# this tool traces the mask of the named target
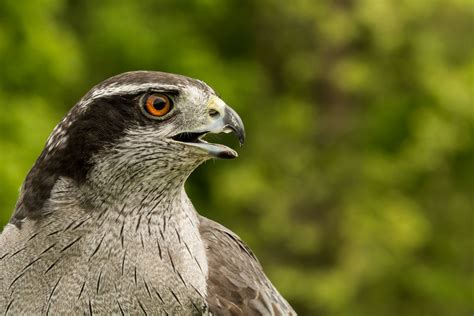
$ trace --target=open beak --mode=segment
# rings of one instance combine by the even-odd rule
[[[181,133],[172,137],[175,140],[204,150],[212,157],[224,159],[232,159],[238,157],[238,155],[236,151],[222,144],[209,143],[202,139],[203,136],[209,133],[234,133],[238,138],[240,145],[243,145],[245,138],[245,131],[243,123],[238,114],[231,108],[225,104],[222,100],[215,96],[211,96],[207,106],[209,118],[209,124],[194,131]]]

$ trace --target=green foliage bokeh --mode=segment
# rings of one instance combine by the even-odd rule
[[[186,186],[199,212],[235,230],[254,250],[277,287],[301,315],[469,315],[474,311],[473,286],[474,222],[474,108],[472,93],[474,69],[473,6],[470,0],[401,1],[389,0],[336,1],[208,0],[117,1],[3,0],[0,6],[0,227],[6,224],[14,208],[19,186],[40,152],[51,130],[66,112],[91,86],[119,72],[143,69],[179,73],[207,81],[240,114],[246,125],[248,139],[237,160],[208,163],[196,170]]]

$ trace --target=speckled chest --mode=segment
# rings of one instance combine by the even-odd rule
[[[57,313],[70,312],[84,314],[108,313],[127,314],[132,313],[174,315],[202,314],[206,312],[206,294],[207,268],[205,250],[199,235],[197,216],[184,191],[173,199],[149,195],[147,203],[143,204],[143,197],[132,197],[120,204],[102,204],[100,210],[85,210],[67,198],[52,200],[52,214],[40,221],[26,221],[20,229],[12,225],[8,226],[0,237],[0,290],[0,309],[3,313],[7,309],[12,313]],[[22,301],[34,302],[27,306],[22,305]]]

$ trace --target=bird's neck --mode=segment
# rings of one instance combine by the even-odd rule
[[[143,164],[131,162],[127,159],[112,157],[113,159],[103,159],[95,161],[95,165],[90,172],[86,181],[75,188],[79,193],[77,200],[86,209],[94,210],[103,221],[125,222],[127,224],[134,223],[137,231],[141,227],[162,227],[161,235],[165,235],[167,224],[175,223],[177,230],[194,231],[198,234],[198,219],[197,214],[184,189],[184,184],[190,173],[202,162],[198,161],[181,165],[175,168],[171,168],[169,163],[155,158],[152,162]]]
[[[184,235],[191,236],[193,240],[200,239],[198,214],[187,195],[184,188],[184,179],[174,179],[177,181],[144,181],[120,182],[112,188],[99,187],[95,184],[86,183],[78,187],[72,182],[61,178],[53,189],[50,200],[52,204],[50,208],[55,212],[61,213],[66,204],[71,204],[73,209],[79,209],[78,214],[93,219],[93,225],[88,226],[92,230],[88,233],[103,233],[104,229],[120,227],[120,234],[121,242],[125,243],[126,236],[122,235],[123,231],[128,232],[128,236],[146,233],[149,237],[154,234],[158,237],[163,245],[174,245],[181,240]]]
[[[138,240],[157,237],[161,245],[173,247],[184,239],[196,246],[195,250],[201,252],[202,243],[199,234],[199,221],[198,216],[184,189],[184,184],[189,175],[202,161],[194,160],[173,167],[169,162],[153,157],[150,162],[140,163],[136,162],[133,157],[124,156],[119,151],[108,156],[96,158],[85,182],[79,184],[66,178],[59,178],[52,191],[50,201],[60,201],[58,208],[63,206],[64,191],[67,195],[66,200],[70,199],[89,216],[95,219],[91,229],[97,229],[91,233],[100,233],[108,227],[113,230],[119,228],[119,237],[123,245],[126,243],[126,236],[141,236]]]

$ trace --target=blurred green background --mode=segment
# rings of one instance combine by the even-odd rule
[[[0,11],[0,226],[6,224],[14,207],[19,186],[41,150],[51,130],[72,105],[95,84],[112,75],[125,71],[143,69],[180,73],[206,81],[218,91],[224,100],[238,111],[246,124],[248,139],[237,160],[211,162],[197,170],[186,186],[198,210],[237,232],[256,253],[273,282],[301,315],[471,315],[474,311],[474,212],[474,107],[472,96],[474,69],[474,6],[471,0],[393,0],[281,1],[261,0],[121,1],[1,0]]]

